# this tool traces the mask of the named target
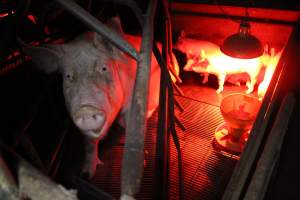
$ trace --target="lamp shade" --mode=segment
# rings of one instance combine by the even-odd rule
[[[247,59],[255,58],[261,56],[263,53],[263,48],[261,42],[254,36],[250,34],[250,24],[245,22],[241,22],[239,29],[239,32],[230,36],[226,38],[220,48],[223,53],[234,58]]]

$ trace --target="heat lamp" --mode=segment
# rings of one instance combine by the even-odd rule
[[[234,93],[223,98],[221,102],[220,109],[225,122],[218,127],[215,132],[215,139],[218,146],[224,151],[237,155],[241,153],[247,141],[250,130],[254,122],[259,109],[261,104],[258,98],[254,97],[241,93]]]
[[[250,59],[258,57],[262,55],[263,53],[263,48],[261,42],[254,36],[250,34],[250,25],[247,21],[242,21],[240,24],[239,28],[238,33],[232,35],[226,38],[220,48],[223,53],[231,57],[242,59]]]

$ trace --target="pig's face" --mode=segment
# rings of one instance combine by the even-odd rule
[[[123,91],[118,72],[118,61],[116,61],[111,47],[98,43],[96,47],[92,43],[80,44],[73,44],[63,47],[68,49],[62,59],[61,70],[63,77],[63,88],[66,104],[73,120],[77,127],[88,136],[94,138],[101,138],[113,122],[121,108],[124,98]],[[82,48],[85,44],[87,47]]]
[[[86,38],[80,38],[75,41],[62,45],[51,46],[51,48],[45,47],[41,49],[49,49],[42,56],[38,55],[38,60],[42,59],[45,66],[39,67],[48,67],[48,72],[50,67],[55,68],[49,71],[59,70],[63,76],[63,88],[66,105],[75,124],[84,134],[91,138],[101,139],[105,134],[118,114],[124,101],[123,89],[118,72],[118,65],[120,58],[118,50],[113,47],[95,34],[94,39]],[[35,61],[34,54],[31,54]]]

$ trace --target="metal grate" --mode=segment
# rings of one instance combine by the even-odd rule
[[[221,199],[224,190],[235,166],[236,160],[224,156],[213,149],[214,136],[214,132],[218,126],[223,122],[219,107],[196,101],[180,97],[176,97],[183,107],[185,111],[181,113],[177,111],[176,115],[186,128],[185,132],[178,128],[177,129],[181,144],[183,168],[184,186],[184,195],[185,199]],[[178,199],[178,185],[177,154],[174,144],[171,142],[170,169],[170,184],[169,195],[170,199]]]
[[[236,160],[224,156],[213,149],[213,140],[214,132],[218,125],[223,122],[219,107],[177,96],[176,98],[184,108],[184,112],[181,113],[175,109],[176,115],[186,128],[185,133],[177,126],[177,130],[180,140],[182,151],[184,178],[185,199],[193,200],[194,199],[220,199],[233,170]],[[100,152],[104,165],[97,169],[97,173],[93,181],[95,185],[117,198],[119,198],[120,192],[120,177],[122,157],[124,141],[124,133],[119,134],[110,134],[114,137],[119,137],[115,143],[102,151],[100,146]],[[148,127],[146,136],[145,153],[145,170],[140,193],[137,195],[137,199],[153,199],[154,188],[154,173],[156,130],[157,112],[148,120]],[[177,153],[174,145],[171,141],[170,158],[170,176],[169,195],[170,199],[179,199],[178,186]]]

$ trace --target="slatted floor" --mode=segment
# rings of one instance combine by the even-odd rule
[[[184,190],[185,199],[220,199],[230,177],[236,161],[232,158],[225,157],[215,150],[214,145],[214,132],[218,125],[222,123],[223,120],[218,106],[215,106],[193,100],[178,97],[176,98],[184,108],[184,112],[177,111],[176,115],[186,128],[184,132],[178,128],[177,130],[180,137],[180,142],[182,147]],[[172,143],[171,148],[171,154],[170,177],[177,177],[177,153],[174,145]],[[170,178],[170,184],[169,195],[170,199],[178,199],[178,178]]]
[[[176,96],[176,98],[185,109],[182,113],[176,109],[175,111],[178,118],[186,128],[184,132],[178,127],[176,128],[180,139],[183,160],[184,182],[185,199],[193,200],[194,199],[220,199],[233,170],[236,160],[223,156],[213,148],[213,134],[218,125],[223,122],[219,109],[219,107],[187,98]],[[120,191],[120,178],[122,155],[124,140],[124,134],[122,133],[111,137],[120,137],[113,144],[105,147],[101,157],[105,164],[97,169],[97,174],[93,180],[93,183],[103,190],[119,199]],[[146,137],[145,160],[145,169],[141,192],[137,195],[137,199],[153,199],[154,189],[154,184],[153,180],[154,174],[155,150],[157,112],[148,120],[148,129]],[[169,199],[179,199],[178,188],[177,153],[174,144],[171,142],[170,159],[170,174]]]

